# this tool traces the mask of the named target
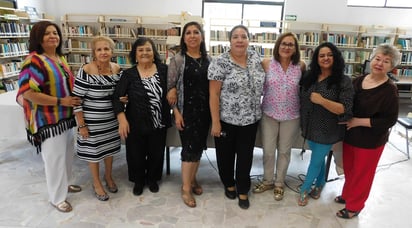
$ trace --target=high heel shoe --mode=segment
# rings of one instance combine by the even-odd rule
[[[109,200],[110,197],[109,196],[105,191],[103,195],[98,194],[96,191],[94,186],[93,185],[93,190],[96,198],[101,201],[105,201]]]

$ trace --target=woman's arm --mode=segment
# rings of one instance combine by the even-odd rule
[[[167,76],[167,91],[168,89],[167,95],[166,97],[169,103],[172,107],[176,105],[177,101],[177,92],[176,85],[179,75],[178,69],[179,67],[176,61],[176,56],[174,56],[170,61],[170,63],[168,67]]]
[[[48,95],[44,93],[38,92],[36,92],[30,89],[23,93],[23,97],[31,102],[36,104],[45,106],[49,105],[50,106],[59,105],[68,107],[72,107],[77,106],[81,104],[81,99],[77,97],[68,96],[63,98],[60,98]]]
[[[335,101],[333,101],[323,97],[320,93],[314,92],[312,92],[310,96],[310,100],[314,103],[320,105],[329,111],[335,114],[340,115],[344,113],[344,108],[343,104]]]
[[[209,102],[212,121],[211,135],[216,137],[220,137],[221,130],[220,117],[220,98],[222,83],[221,81],[211,80],[209,82]]]

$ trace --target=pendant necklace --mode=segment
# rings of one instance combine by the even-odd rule
[[[106,75],[102,73],[105,72],[105,69],[98,64],[96,63],[97,68],[98,70],[98,74],[101,75]],[[108,67],[109,71],[110,75],[111,75],[113,74],[110,62],[109,65],[109,69]]]

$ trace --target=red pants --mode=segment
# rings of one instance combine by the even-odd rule
[[[368,198],[374,178],[376,169],[385,145],[371,149],[360,148],[344,143],[343,144],[343,165],[345,177],[345,181],[342,192],[342,197],[346,202],[346,209],[353,211],[361,211],[364,207],[365,203]]]

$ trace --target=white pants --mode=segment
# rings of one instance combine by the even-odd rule
[[[41,146],[42,147],[41,154],[44,162],[45,168],[45,172],[47,187],[49,195],[49,201],[54,205],[58,204],[66,200],[68,192],[68,184],[72,169],[72,165],[74,156],[74,142],[73,129],[65,130],[62,134],[46,139]]]
[[[296,119],[283,121],[278,121],[264,114],[263,115],[261,121],[261,133],[263,152],[264,177],[263,184],[269,185],[274,183],[276,186],[283,187],[288,168],[290,161],[290,156],[292,147],[300,131],[299,130],[300,118]],[[276,159],[276,180],[273,181],[275,164]],[[276,151],[278,156],[276,157]]]

